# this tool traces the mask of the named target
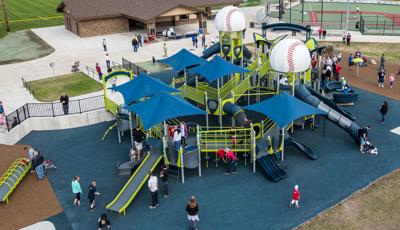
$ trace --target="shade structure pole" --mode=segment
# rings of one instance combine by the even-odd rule
[[[184,83],[186,86],[187,80],[186,66],[184,69]]]
[[[282,129],[282,150],[281,157],[281,161],[284,161],[284,147],[285,133],[285,125]]]
[[[222,131],[222,101],[220,97],[220,87],[219,80],[217,80],[218,95],[218,99],[219,113],[219,118],[220,128]]]
[[[200,141],[200,127],[201,126],[197,125],[196,130],[197,130],[196,135],[197,141],[198,157],[199,164],[198,171],[199,176],[201,176],[201,156]]]
[[[347,0],[347,8],[346,23],[346,35],[348,33],[349,23],[349,18],[350,6],[350,2],[351,1]]]
[[[277,89],[277,93],[278,95],[280,90],[279,89],[280,87],[279,82],[280,78],[279,80],[279,76],[278,72],[275,71],[275,75],[276,81],[277,87],[276,85]]]
[[[208,98],[207,91],[205,91],[205,101],[206,117],[206,128],[208,132],[209,128],[209,118],[208,109],[209,111],[208,106],[208,102],[207,104]]]
[[[129,112],[129,120],[130,132],[131,146],[135,145],[134,144],[133,139],[133,135],[132,120],[132,112]]]
[[[183,155],[184,154],[183,151],[182,145],[179,150],[181,154],[180,153],[181,169],[182,182],[183,184],[185,180],[184,175],[184,166]]]

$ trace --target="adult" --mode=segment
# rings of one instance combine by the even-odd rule
[[[318,31],[319,39],[322,39],[323,28],[321,27]]]
[[[175,129],[173,125],[169,125],[168,129],[169,137],[170,135],[170,140],[173,142],[174,133]]]
[[[384,54],[382,54],[380,60],[380,69],[384,69],[385,62],[385,58]]]
[[[142,46],[142,39],[143,41],[142,36],[141,34],[138,34],[137,39],[138,37],[138,43],[141,48]]]
[[[165,42],[163,45],[163,49],[164,55],[163,54],[164,59],[166,57],[168,57],[167,50],[167,46]]]
[[[343,32],[342,41],[343,45],[347,44],[346,43],[346,32]]]
[[[346,41],[348,46],[350,46],[351,42],[351,35],[349,32],[346,37]]]
[[[364,153],[363,152],[363,147],[366,142],[367,142],[368,138],[368,131],[371,127],[368,125],[364,127],[359,130],[358,132],[360,140],[360,152]]]
[[[107,214],[103,213],[98,220],[98,230],[102,230],[104,228],[102,227],[107,227],[109,229],[111,227],[110,222],[108,219]]]
[[[185,122],[183,120],[180,124],[181,138],[181,144],[184,148],[186,145],[186,140],[188,136],[188,129]]]
[[[389,107],[387,101],[384,101],[380,108],[381,118],[381,124],[384,124],[385,120],[385,115],[387,114]]]
[[[105,38],[104,37],[102,43],[104,51],[105,52],[107,52],[107,43]]]
[[[69,113],[69,99],[68,95],[64,94],[66,93],[61,93],[63,94],[60,97],[60,101],[62,104],[63,110],[65,115]]]
[[[152,209],[153,209],[157,207],[159,205],[158,202],[158,180],[156,176],[155,176],[153,172],[149,172],[149,177],[150,177],[148,181],[148,187],[150,191],[152,200],[152,204],[148,207]]]
[[[197,203],[195,196],[191,196],[191,197],[189,201],[186,206],[187,217],[191,224],[193,230],[197,230],[198,229],[197,227],[199,220],[198,214],[199,210],[199,206]]]
[[[195,37],[195,47],[198,48],[198,35],[196,32]]]
[[[326,39],[327,31],[326,29],[323,29],[322,33],[323,37],[323,39]]]
[[[339,51],[336,56],[339,63],[341,63],[342,57],[342,55],[340,51]]]
[[[3,114],[4,112],[4,107],[1,100],[0,103],[0,114]]]
[[[167,165],[162,165],[161,169],[160,176],[163,186],[164,194],[164,198],[167,198],[169,196],[168,185],[168,179],[169,169]]]
[[[206,45],[206,38],[204,32],[201,37],[202,45],[202,47],[205,47]]]
[[[378,88],[384,88],[384,83],[385,73],[384,69],[379,69],[381,70],[377,73],[378,83]]]
[[[141,127],[136,127],[136,129],[134,129],[132,133],[134,142],[134,145],[137,151],[137,159],[140,160],[142,155],[143,146],[143,142],[146,136],[144,132],[139,128]]]
[[[192,45],[197,48],[196,45],[196,35],[197,37],[196,33],[193,33],[191,38],[192,40]]]
[[[102,74],[103,76],[101,69],[101,68],[97,62],[95,68],[98,75],[100,82],[102,79]]]
[[[336,76],[335,75],[335,80],[338,80],[340,77],[341,72],[342,68],[339,62],[336,62],[335,70]]]
[[[174,129],[173,143],[174,143],[175,150],[179,150],[181,146],[182,140],[182,133],[181,129],[177,126],[175,124]]]
[[[132,45],[135,53],[136,51],[137,53],[138,44],[138,40],[136,36],[134,36],[132,40]]]
[[[289,207],[292,207],[293,204],[295,204],[295,208],[299,208],[300,207],[299,202],[300,197],[300,193],[298,185],[295,185],[292,193],[292,199],[289,205]]]
[[[35,151],[34,155],[34,159],[32,161],[32,167],[34,168],[38,179],[40,180],[44,178],[44,168],[43,161],[44,163],[44,158],[40,153],[40,151]]]
[[[236,168],[236,157],[232,149],[227,148],[225,149],[226,153],[227,165],[227,170],[225,174],[228,175],[232,173],[237,173]]]
[[[80,199],[81,193],[82,195],[82,190],[79,182],[80,178],[79,176],[75,176],[73,179],[73,181],[71,183],[72,192],[73,192],[75,196],[74,200],[73,205],[79,207],[81,202]]]
[[[90,205],[90,212],[93,212],[95,209],[95,197],[96,195],[100,195],[100,193],[96,191],[96,181],[92,181],[90,185],[89,186],[88,197]]]
[[[108,53],[106,53],[105,59],[107,68],[111,68],[111,66],[110,57]]]

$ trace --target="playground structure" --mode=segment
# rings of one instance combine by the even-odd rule
[[[29,171],[31,167],[31,163],[29,162],[24,158],[19,158],[14,161],[14,162],[2,176],[1,175],[0,182],[0,201],[8,203],[8,198],[14,190],[22,180]]]
[[[148,172],[153,170],[163,158],[165,164],[176,167],[183,184],[185,180],[185,168],[198,169],[198,176],[202,175],[202,163],[204,159],[206,169],[213,161],[217,168],[220,161],[215,153],[222,148],[228,148],[234,151],[237,157],[243,160],[245,166],[250,163],[255,174],[256,162],[267,177],[276,182],[286,177],[286,172],[279,168],[274,156],[283,161],[285,145],[292,145],[311,159],[317,159],[318,154],[299,140],[290,136],[288,132],[293,132],[295,125],[299,124],[303,127],[308,124],[315,128],[315,114],[322,114],[349,133],[354,140],[359,143],[358,132],[360,128],[354,121],[354,117],[348,112],[342,109],[331,100],[323,96],[311,86],[310,53],[321,51],[314,38],[310,38],[310,28],[289,24],[271,25],[263,27],[264,36],[260,34],[254,34],[256,49],[254,61],[250,63],[250,55],[246,55],[246,49],[242,42],[242,36],[245,25],[240,10],[234,7],[228,7],[220,11],[216,19],[216,24],[220,34],[221,41],[204,52],[202,59],[184,50],[175,55],[184,55],[178,63],[171,62],[174,56],[159,61],[169,64],[177,72],[183,71],[183,77],[173,78],[169,86],[163,86],[165,90],[178,96],[171,95],[160,91],[156,92],[144,90],[132,91],[141,95],[133,100],[128,100],[127,91],[122,89],[124,85],[133,84],[141,78],[153,78],[147,74],[133,78],[131,73],[122,70],[114,71],[103,77],[105,93],[107,80],[120,75],[128,77],[132,80],[120,86],[110,88],[124,94],[124,102],[121,107],[105,95],[106,108],[117,115],[117,123],[108,129],[103,139],[113,127],[118,127],[118,134],[138,126],[147,134],[147,140],[150,150],[141,164],[112,202],[106,208],[125,215],[126,209],[147,180]],[[244,109],[254,110],[250,106],[268,101],[281,95],[294,101],[299,106],[308,107],[301,115],[296,113],[282,124],[275,119],[273,114],[263,113],[266,117],[252,121]],[[176,147],[167,133],[168,125],[180,125],[181,121],[176,118],[196,114],[204,114],[205,122],[195,122],[188,117],[190,124],[187,146]],[[268,41],[264,31],[275,28],[279,30],[306,31],[308,39],[305,44],[299,40],[283,36]],[[195,107],[195,111],[178,113],[179,105],[183,106],[182,111]],[[277,104],[282,110],[274,114],[283,117],[286,108]],[[216,54],[211,61],[203,61]],[[289,108],[295,111],[295,106]]]

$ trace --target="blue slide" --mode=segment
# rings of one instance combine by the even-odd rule
[[[272,159],[272,156],[268,154],[258,159],[257,160],[257,161],[259,165],[260,166],[267,177],[274,182],[278,182],[278,181],[283,179],[287,176],[286,172],[279,168],[279,167],[274,159]]]

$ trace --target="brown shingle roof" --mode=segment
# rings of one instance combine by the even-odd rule
[[[127,16],[145,22],[179,6],[188,7],[200,7],[224,4],[234,4],[243,2],[243,0],[63,0],[65,7],[76,19],[81,20],[99,18],[118,16]]]

